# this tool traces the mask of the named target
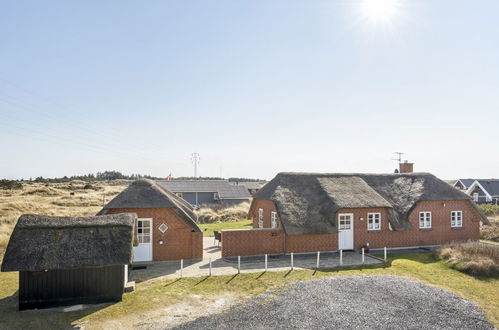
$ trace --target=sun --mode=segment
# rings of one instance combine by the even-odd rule
[[[400,0],[363,0],[361,6],[362,13],[365,18],[375,23],[380,23],[389,21],[396,15],[399,10],[400,4]]]

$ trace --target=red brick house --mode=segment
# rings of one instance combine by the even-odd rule
[[[365,246],[372,248],[387,248],[426,246],[438,245],[452,241],[479,240],[480,221],[487,223],[487,219],[467,195],[428,173],[374,174],[324,174],[302,173],[280,173],[255,194],[249,212],[249,218],[253,220],[253,230],[234,230],[222,232],[222,256],[314,252],[318,251],[357,250]]]
[[[202,233],[196,223],[196,218],[191,205],[181,198],[151,180],[136,180],[130,186],[113,199],[100,211],[97,215],[124,213],[137,213],[137,222],[136,226],[138,242],[138,246],[134,247],[133,262],[161,261],[183,259],[201,259],[203,254]]]

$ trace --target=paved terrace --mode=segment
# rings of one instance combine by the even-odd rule
[[[232,275],[237,273],[237,257],[225,258],[221,258],[221,249],[214,243],[214,239],[206,236],[203,240],[204,252],[202,261],[184,260],[183,277],[196,277],[209,275],[209,263],[210,257],[212,264],[212,275]],[[169,261],[150,263],[140,263],[134,264],[134,267],[146,266],[145,268],[132,270],[131,275],[131,280],[139,282],[155,278],[160,278],[167,279],[180,277],[180,260],[176,261]],[[241,273],[264,272],[265,268],[264,256],[252,256],[248,257],[241,257]],[[268,255],[267,271],[289,271],[291,264],[291,255]],[[317,267],[317,253],[311,253],[309,254],[294,254],[294,269],[312,269]],[[331,268],[340,267],[340,257],[339,252],[320,252],[320,268]],[[360,253],[354,252],[343,252],[343,267],[356,266],[362,265],[362,257]],[[372,265],[375,264],[383,264],[383,261],[366,254],[364,264]]]

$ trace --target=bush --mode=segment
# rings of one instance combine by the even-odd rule
[[[198,217],[198,222],[203,223],[226,222],[243,220],[248,218],[248,213],[250,204],[246,202],[236,205],[227,207],[227,206],[214,205],[210,207],[211,206],[204,206],[197,210],[196,213]]]
[[[494,276],[499,275],[499,246],[477,242],[469,242],[465,243],[453,243],[442,246],[437,252],[439,256],[445,260],[453,268],[477,276]]]
[[[85,189],[94,189],[94,186],[88,183],[82,188]]]
[[[499,215],[499,205],[489,204],[480,204],[479,207],[484,214],[488,216],[490,216]]]
[[[14,180],[7,180],[4,179],[0,180],[0,189],[9,190],[15,190],[22,189],[23,185],[19,182]]]
[[[489,220],[491,224],[489,225],[482,225],[480,228],[480,238],[483,239],[492,241],[497,242],[499,242],[499,219],[489,219]]]

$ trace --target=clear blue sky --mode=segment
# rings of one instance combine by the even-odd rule
[[[9,178],[50,177],[109,170],[167,176],[193,175],[190,154],[196,151],[202,154],[199,175],[271,178],[279,171],[353,172],[392,172],[395,166],[393,151],[405,151],[409,160],[415,162],[415,170],[431,172],[443,178],[474,177],[499,177],[498,129],[499,123],[499,2],[495,0],[472,1],[440,0],[399,0],[396,13],[386,20],[376,21],[366,17],[362,1],[249,0],[245,1],[16,1],[0,3],[0,176]]]

